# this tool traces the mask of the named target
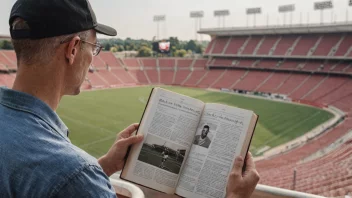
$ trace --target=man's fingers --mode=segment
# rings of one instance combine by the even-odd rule
[[[232,174],[238,175],[238,176],[242,175],[242,170],[244,162],[243,157],[239,156],[237,157],[236,157],[232,171]]]
[[[120,132],[119,136],[125,138],[126,138],[130,137],[132,133],[136,131],[138,129],[139,125],[140,124],[137,123],[133,124],[128,127],[121,132]]]
[[[123,147],[127,146],[127,147],[133,144],[140,143],[143,139],[143,135],[135,135],[137,136],[133,136],[120,140],[119,143],[120,146],[125,146]]]
[[[252,156],[251,152],[248,152],[246,158],[246,168],[245,173],[248,169],[248,171],[255,170],[255,165],[253,160],[253,156]]]

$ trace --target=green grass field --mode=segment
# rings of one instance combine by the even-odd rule
[[[70,138],[73,144],[78,146],[94,156],[98,157],[105,154],[115,139],[117,133],[132,123],[139,122],[147,100],[152,87],[137,87],[135,88],[128,88],[104,90],[84,92],[78,96],[70,97],[72,96],[64,97],[57,111],[61,118],[70,129]],[[251,146],[251,150],[254,151],[267,145],[273,147],[291,140],[296,137],[300,136],[309,131],[318,125],[330,119],[333,115],[328,112],[315,108],[304,106],[252,98],[225,93],[211,92],[199,89],[193,89],[177,87],[166,87],[167,89],[199,99],[205,102],[220,103],[250,109],[257,113],[260,117]]]

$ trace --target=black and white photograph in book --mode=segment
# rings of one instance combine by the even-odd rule
[[[186,152],[186,148],[181,146],[164,140],[158,137],[148,134],[143,144],[141,151],[139,155],[138,160],[154,166],[172,173],[179,174]]]
[[[209,148],[210,145],[213,137],[214,135],[213,133],[216,131],[217,125],[216,125],[209,123],[202,123],[200,128],[197,129],[197,132],[195,137],[194,140],[193,144],[196,145],[200,146],[204,148]]]

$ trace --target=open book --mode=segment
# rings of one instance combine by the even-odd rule
[[[235,157],[240,155],[245,157],[248,151],[258,118],[258,116],[251,111],[225,105],[205,103],[199,100],[160,88],[154,88],[151,93],[137,133],[144,134],[144,139],[143,143],[132,146],[120,177],[126,180],[169,194],[175,194],[185,197],[225,197],[227,181],[234,162]]]

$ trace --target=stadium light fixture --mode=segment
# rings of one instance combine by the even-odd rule
[[[166,20],[166,16],[164,15],[156,15],[153,17],[153,21],[157,23],[157,40],[161,39],[159,37],[159,23],[162,22]]]
[[[327,1],[315,2],[314,5],[314,10],[320,10],[321,16],[320,15],[321,24],[323,24],[323,11],[327,9],[331,9],[333,8],[333,4],[331,0]]]
[[[261,7],[257,7],[255,8],[248,8],[246,9],[247,19],[247,28],[248,26],[248,16],[250,15],[254,15],[254,19],[253,17],[254,23],[253,21],[254,28],[256,25],[256,16],[257,14],[261,14],[262,12],[262,11]]]
[[[214,17],[218,17],[218,26],[220,29],[221,22],[221,18],[223,22],[223,27],[225,27],[225,17],[230,15],[230,11],[228,10],[218,10],[214,11]]]
[[[193,11],[191,12],[190,13],[190,18],[194,18],[195,20],[195,40],[198,40],[198,33],[197,33],[198,31],[197,24],[200,30],[201,29],[202,19],[204,16],[204,11]],[[201,39],[200,39],[202,42],[202,36],[201,34]]]
[[[283,13],[284,17],[283,17],[284,19],[283,24],[285,27],[286,23],[286,15],[289,11],[290,15],[290,22],[292,26],[293,17],[292,14],[295,10],[295,5],[293,4],[289,4],[291,5],[283,5],[278,7],[278,9],[279,13]]]

